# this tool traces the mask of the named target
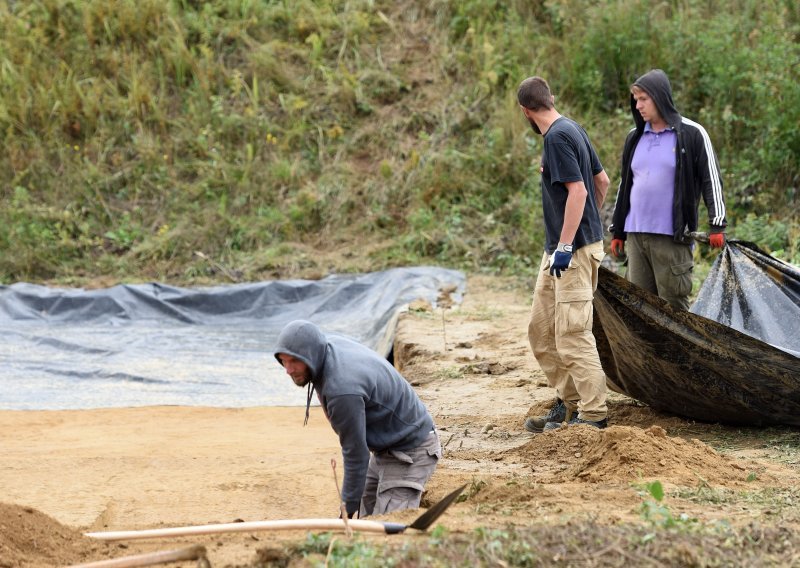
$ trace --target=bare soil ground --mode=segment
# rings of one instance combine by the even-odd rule
[[[521,427],[525,416],[546,411],[555,397],[530,353],[526,338],[530,293],[513,280],[473,276],[462,304],[446,310],[414,306],[400,321],[395,348],[395,362],[429,406],[441,432],[445,458],[429,484],[422,506],[430,506],[460,484],[467,484],[466,498],[452,506],[437,522],[453,535],[471,538],[476,528],[552,528],[591,539],[607,538],[603,530],[650,522],[643,510],[645,482],[661,481],[667,494],[662,504],[676,517],[740,527],[767,527],[758,534],[779,535],[781,551],[777,565],[800,565],[800,548],[789,536],[799,529],[800,434],[796,428],[736,428],[694,422],[659,413],[620,394],[610,394],[610,427],[602,431],[582,426],[532,436]],[[306,531],[239,533],[107,543],[84,536],[84,532],[168,527],[258,520],[337,517],[338,499],[330,460],[341,464],[338,442],[318,407],[303,429],[303,408],[220,409],[185,406],[82,411],[0,411],[0,568],[62,566],[203,544],[210,566],[256,566],[278,558],[278,564],[304,564],[281,551],[307,539]],[[426,536],[410,533],[404,535],[364,537],[376,543],[427,543]],[[423,511],[395,513],[385,520],[408,524]],[[643,560],[613,544],[623,560]],[[603,543],[597,555],[614,548]],[[712,565],[694,561],[674,565]],[[702,553],[702,542],[691,545]]]

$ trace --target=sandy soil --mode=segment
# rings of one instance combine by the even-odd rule
[[[641,482],[660,480],[668,492],[685,487],[688,497],[671,499],[672,508],[704,520],[722,519],[743,524],[769,516],[800,529],[800,515],[792,506],[742,506],[738,500],[701,501],[690,498],[700,492],[766,492],[796,487],[800,477],[797,456],[782,455],[762,439],[763,431],[701,424],[658,413],[620,394],[610,395],[610,427],[603,431],[581,426],[534,436],[521,429],[524,417],[547,409],[554,397],[530,354],[525,337],[530,293],[505,280],[471,276],[463,304],[447,310],[416,306],[400,320],[395,348],[395,361],[431,409],[442,435],[446,454],[421,503],[427,507],[461,484],[467,484],[466,499],[453,505],[438,521],[452,531],[588,519],[607,524],[641,520]],[[0,567],[60,566],[203,544],[211,566],[246,566],[271,549],[306,538],[306,531],[240,533],[108,543],[84,536],[83,532],[169,527],[259,520],[336,517],[338,500],[331,459],[341,465],[338,443],[318,407],[303,429],[303,408],[220,409],[185,407],[152,407],[89,411],[0,411]],[[408,511],[383,519],[408,524],[423,511]],[[796,429],[771,429],[777,437],[795,435]],[[414,539],[420,535],[406,535],[374,538]]]

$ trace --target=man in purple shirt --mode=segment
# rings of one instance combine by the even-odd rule
[[[621,179],[613,216],[611,254],[619,258],[627,253],[628,267],[626,276],[629,281],[661,297],[675,307],[688,310],[692,285],[693,253],[692,242],[685,233],[698,230],[698,209],[701,196],[708,210],[711,247],[722,248],[725,242],[725,208],[719,167],[709,136],[702,126],[680,115],[673,103],[670,83],[664,71],[655,68],[641,77],[631,86],[631,110],[636,126],[628,135],[623,149]]]

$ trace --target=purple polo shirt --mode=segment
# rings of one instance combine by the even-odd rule
[[[674,231],[673,226],[673,207],[677,136],[673,129],[669,128],[657,133],[652,130],[648,122],[634,152],[631,165],[633,176],[633,182],[631,190],[630,209],[625,222],[625,231],[629,233],[650,233],[672,235]]]

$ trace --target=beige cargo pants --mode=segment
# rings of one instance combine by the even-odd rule
[[[607,417],[606,392],[606,378],[602,368],[592,332],[593,316],[593,295],[597,287],[599,266],[604,256],[603,243],[600,241],[580,248],[573,254],[572,267],[562,273],[562,278],[552,276],[545,270],[550,256],[544,253],[535,286],[528,330],[528,337],[534,356],[545,374],[549,385],[554,388],[569,410],[577,410],[580,419],[597,421]]]
[[[432,475],[442,455],[440,440],[436,431],[432,431],[421,446],[405,451],[391,450],[373,453],[370,458],[366,482],[359,513],[361,518],[371,515],[380,515],[388,512],[412,508],[418,508],[425,485]]]

